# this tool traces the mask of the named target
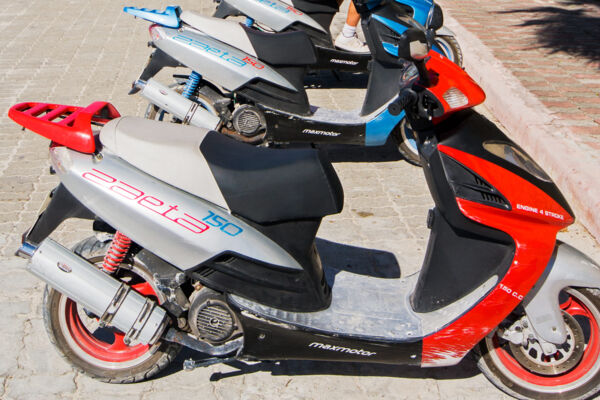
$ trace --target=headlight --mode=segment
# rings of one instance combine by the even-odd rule
[[[539,179],[548,182],[552,182],[551,178],[549,177],[533,159],[522,150],[516,146],[510,143],[494,141],[487,141],[483,143],[483,147],[489,152],[505,160],[518,167]]]

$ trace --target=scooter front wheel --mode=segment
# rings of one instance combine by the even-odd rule
[[[43,314],[45,326],[50,339],[64,359],[78,370],[96,379],[111,383],[130,383],[140,381],[151,377],[170,364],[180,350],[180,345],[174,343],[159,341],[153,345],[135,344],[127,345],[124,341],[124,333],[110,327],[101,327],[97,318],[75,302],[52,288],[46,287],[43,304]],[[140,265],[124,265],[115,273],[117,277],[137,291],[160,302],[161,300],[151,283],[152,279],[151,274]],[[107,241],[103,242],[91,237],[79,243],[74,251],[92,263],[101,264],[111,242]]]
[[[463,67],[463,56],[462,51],[458,42],[455,37],[447,35],[440,35],[435,37],[435,44],[441,49],[445,56],[459,66]]]
[[[600,291],[587,289],[569,289],[562,292],[560,300],[567,330],[567,342],[559,347],[556,355],[548,356],[537,350],[539,347],[528,344],[524,346],[512,344],[502,339],[495,333],[486,337],[477,348],[479,368],[492,383],[511,396],[528,399],[587,399],[600,392]]]
[[[400,155],[409,163],[417,166],[421,166],[421,162],[413,130],[408,121],[404,117],[394,131],[394,135]]]

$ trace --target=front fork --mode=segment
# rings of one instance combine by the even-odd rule
[[[567,338],[567,334],[563,317],[559,304],[559,293],[567,287],[600,288],[600,266],[584,254],[567,244],[557,241],[554,252],[542,276],[523,301],[527,318],[537,336],[543,340],[552,344],[559,345],[565,342]]]

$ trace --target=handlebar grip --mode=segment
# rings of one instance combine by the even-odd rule
[[[391,115],[396,116],[400,114],[407,106],[411,104],[416,100],[417,96],[413,90],[409,89],[404,89],[399,95],[397,99],[392,102],[388,105],[388,110]]]

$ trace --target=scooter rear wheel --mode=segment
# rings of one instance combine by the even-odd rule
[[[479,357],[478,364],[479,368],[492,383],[511,396],[527,399],[587,399],[600,392],[600,291],[585,289],[567,289],[561,295],[561,307],[565,316],[567,331],[567,342],[556,355],[548,357],[541,354],[537,354],[533,347],[526,349],[503,340],[495,333],[486,337],[477,348]]]
[[[112,383],[130,383],[140,381],[151,377],[170,364],[180,350],[180,344],[159,341],[152,346],[140,344],[125,345],[124,340],[124,333],[110,327],[100,327],[97,318],[75,302],[52,288],[46,287],[43,304],[43,314],[45,326],[50,339],[64,359],[79,371],[101,381]],[[123,265],[116,276],[140,293],[159,301],[162,300],[153,286],[150,273],[141,266],[135,265]],[[92,263],[101,264],[111,241],[99,241],[93,236],[76,245],[74,251]]]

